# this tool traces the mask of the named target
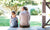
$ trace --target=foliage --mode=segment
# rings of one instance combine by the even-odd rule
[[[39,13],[41,13],[41,9],[39,8],[38,7]]]
[[[4,13],[1,9],[0,11],[0,15],[2,15]]]
[[[31,9],[30,11],[31,15],[38,15],[38,13],[35,9]]]
[[[32,5],[38,5],[38,3],[34,3],[34,1],[32,1]]]
[[[24,6],[29,4],[34,5],[38,5],[38,3],[34,3],[34,1],[30,0],[2,0],[3,4],[7,7],[5,8],[10,8],[11,10],[15,10],[17,12],[18,7],[17,9],[18,5],[19,7]]]
[[[31,9],[30,11],[31,15],[37,15],[41,13],[41,9],[39,8],[38,7],[38,11],[35,9]]]
[[[1,9],[0,11],[0,15],[2,15],[4,13]]]
[[[17,15],[19,15],[20,11],[19,12],[18,10]]]
[[[48,2],[50,2],[50,0],[45,0]]]
[[[19,6],[23,6],[29,4],[36,5],[38,4],[33,2],[35,1],[27,0],[11,0],[7,2],[4,3],[8,6],[15,6],[15,5]]]

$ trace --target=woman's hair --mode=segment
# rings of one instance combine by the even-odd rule
[[[23,7],[24,10],[28,11],[28,8],[27,7]]]
[[[15,11],[12,11],[12,13],[16,14]]]

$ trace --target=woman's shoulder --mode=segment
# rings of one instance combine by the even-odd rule
[[[25,13],[21,12],[20,11],[20,15],[23,15]]]

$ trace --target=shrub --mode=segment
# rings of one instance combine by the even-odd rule
[[[31,15],[38,15],[38,14],[37,10],[33,9],[30,10]]]
[[[18,10],[17,15],[19,15],[20,11],[19,12]]]

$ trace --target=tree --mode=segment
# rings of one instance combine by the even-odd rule
[[[45,0],[48,2],[50,2],[50,0]]]
[[[2,15],[4,13],[1,9],[0,11],[0,15]]]
[[[30,4],[32,5],[36,5],[38,4],[33,2],[35,1],[29,0],[2,0],[5,1],[4,4],[6,7],[6,8],[10,8],[11,10],[15,10],[17,13],[17,7],[19,7]]]

